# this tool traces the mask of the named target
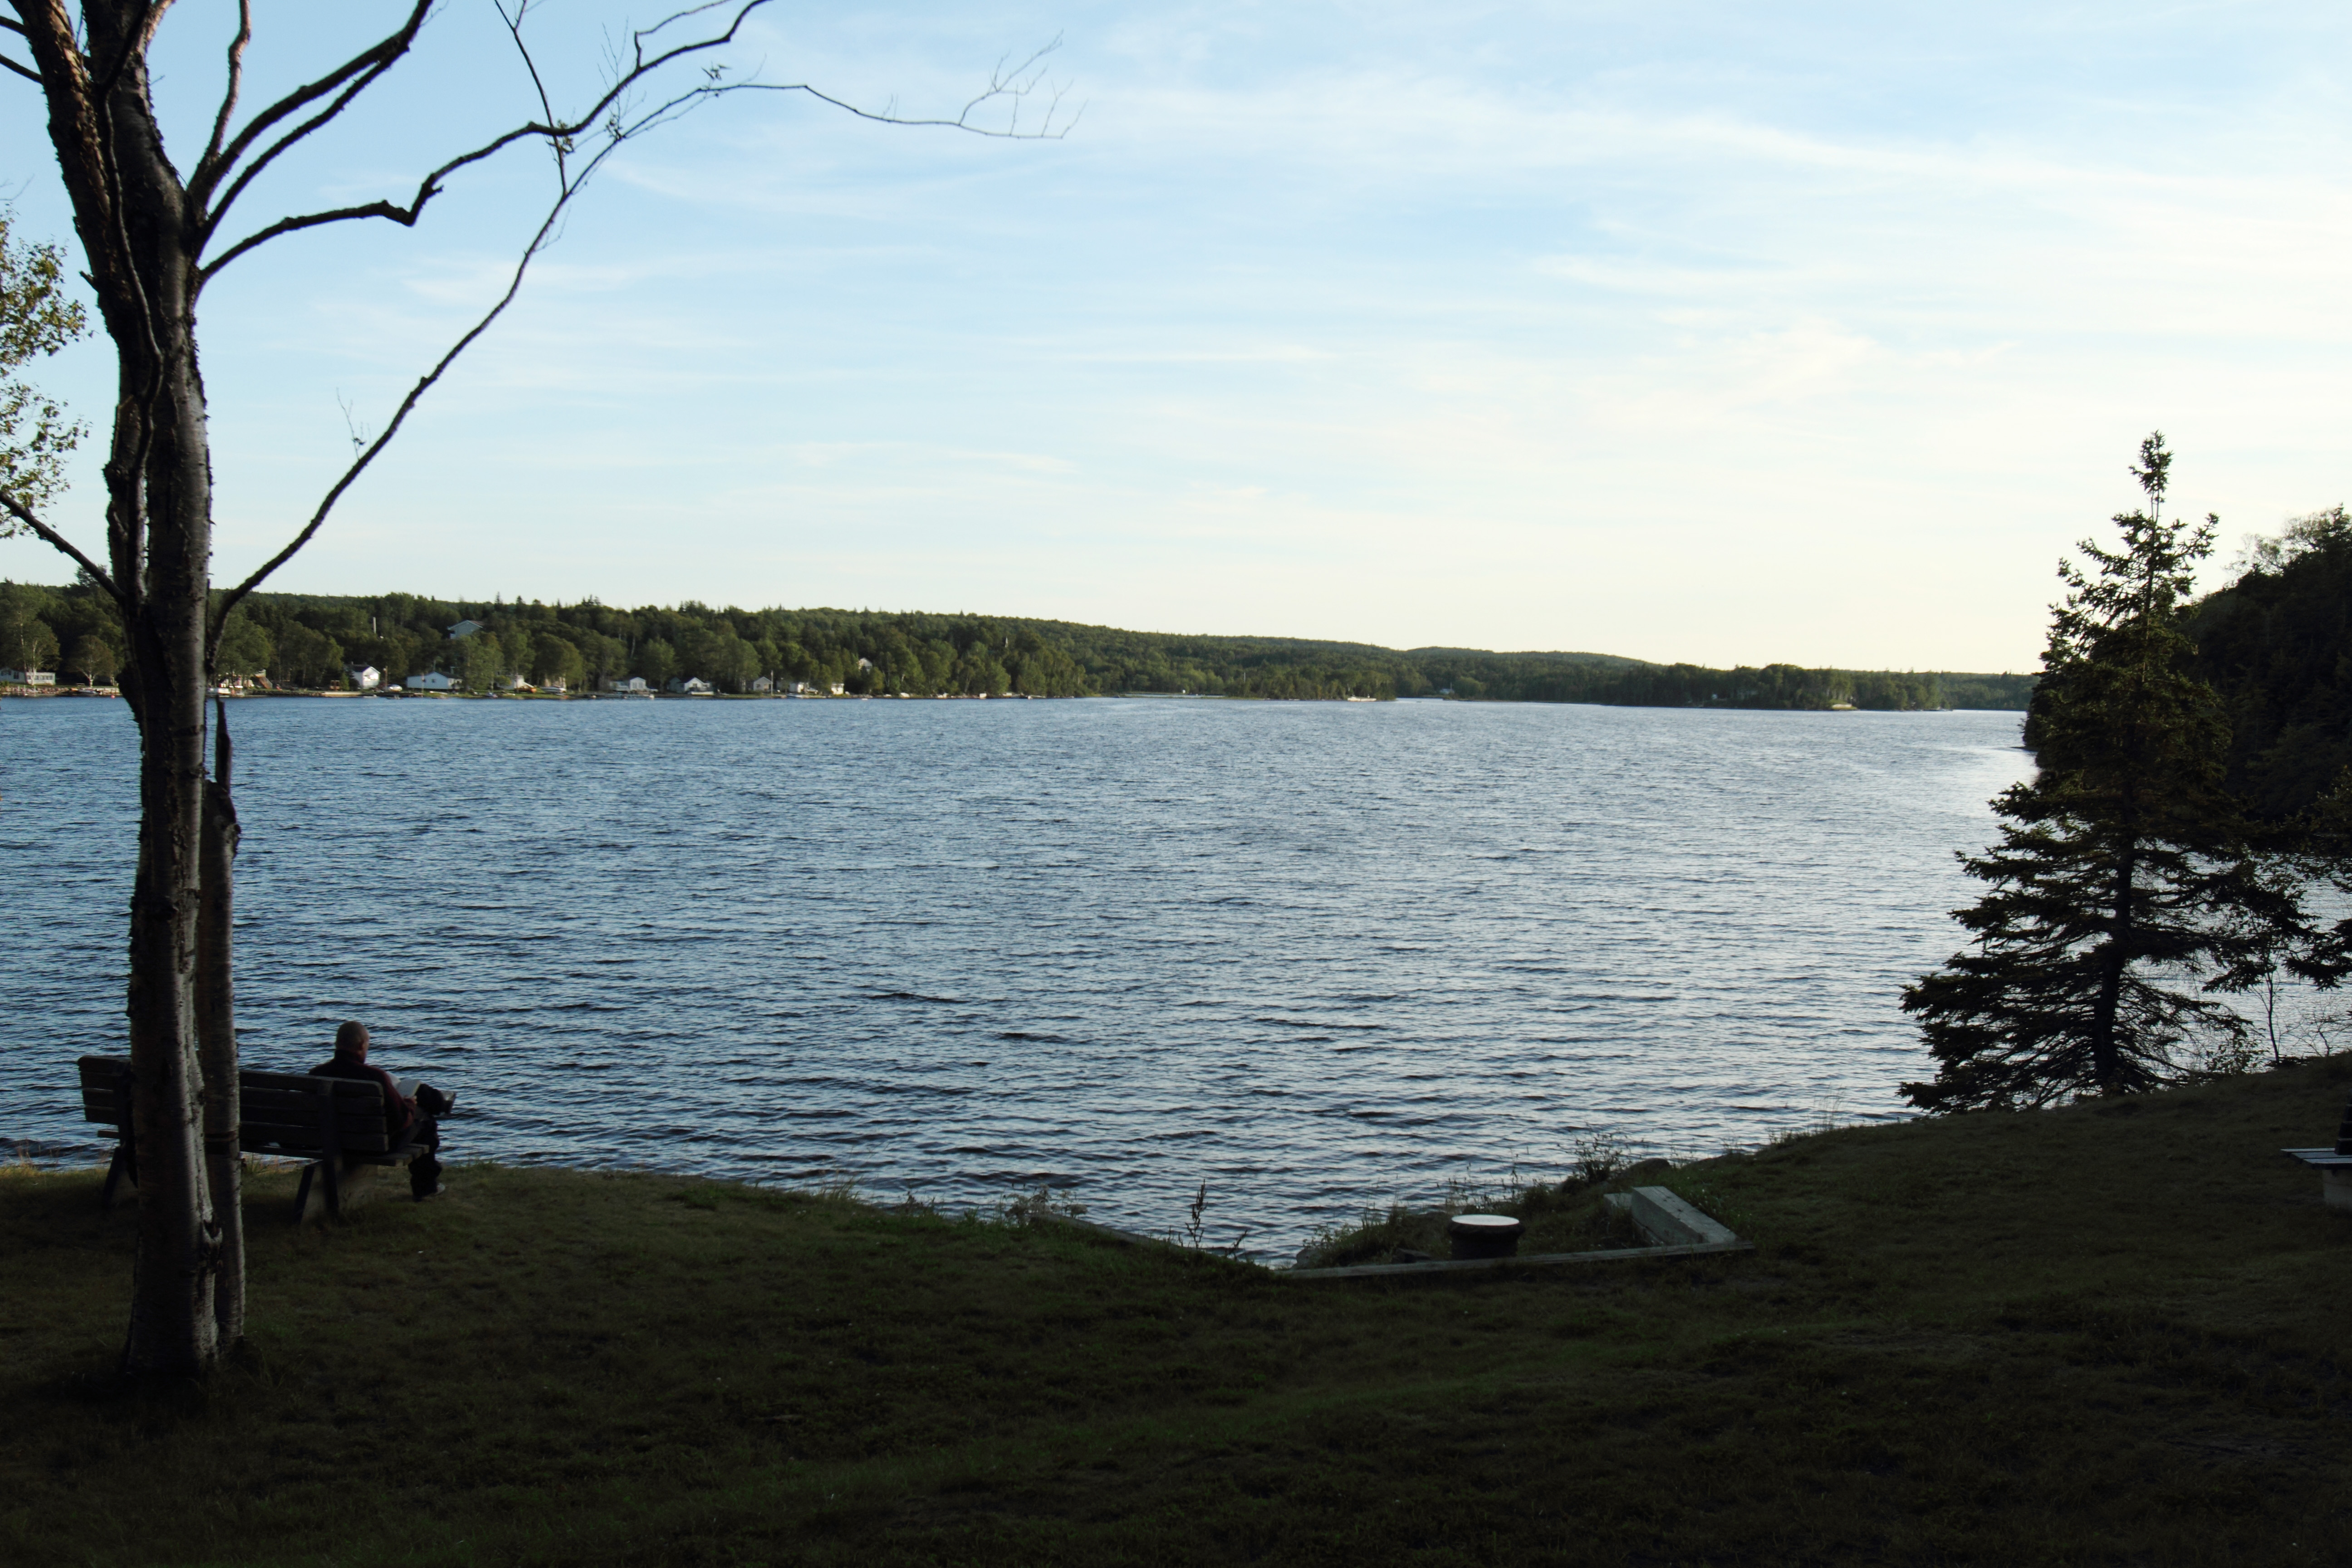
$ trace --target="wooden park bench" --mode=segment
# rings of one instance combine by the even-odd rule
[[[323,1176],[326,1211],[341,1216],[343,1178],[362,1166],[404,1166],[423,1150],[412,1140],[416,1121],[397,1140],[388,1133],[382,1088],[374,1082],[245,1069],[239,1073],[240,1143],[245,1153],[305,1161],[295,1206],[298,1224],[306,1212],[314,1179]],[[122,1176],[138,1183],[130,1061],[126,1058],[85,1055],[78,1060],[85,1121],[113,1126],[118,1140],[101,1195],[102,1205],[110,1208]],[[404,1081],[399,1086],[404,1094],[415,1090]]]

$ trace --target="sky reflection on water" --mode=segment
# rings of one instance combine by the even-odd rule
[[[851,1174],[873,1189],[961,1205],[1067,1184],[1097,1218],[1167,1232],[1204,1180],[1212,1234],[1286,1250],[1317,1224],[1509,1166],[1555,1171],[1591,1129],[1693,1153],[1756,1140],[1834,1107],[1847,1118],[1898,1114],[1895,1082],[1928,1070],[1896,992],[1958,945],[1947,911],[1970,896],[1951,856],[1990,837],[1989,796],[2026,772],[2015,713],[1801,714],[1460,704],[1264,704],[1210,701],[526,703],[363,700],[238,702],[240,1023],[248,1063],[307,1066],[345,1016],[368,1021],[385,1060],[458,1088],[467,1114],[449,1130],[459,1155],[709,1172],[783,1183]],[[0,861],[26,954],[0,975],[0,1134],[48,1159],[98,1152],[72,1101],[72,1057],[118,1046],[136,742],[119,704],[56,700],[0,702]]]

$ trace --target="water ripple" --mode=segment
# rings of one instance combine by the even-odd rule
[[[950,1204],[990,1202],[1043,1180],[1071,1184],[1098,1216],[1166,1232],[1204,1179],[1212,1220],[1286,1243],[1365,1204],[1429,1194],[1451,1175],[1559,1162],[1579,1134],[1601,1126],[1693,1152],[1759,1138],[1836,1102],[1850,1115],[1896,1114],[1895,1082],[1927,1070],[1896,990],[1956,945],[1946,912],[1967,897],[1951,856],[1989,837],[1988,797],[2024,772],[2014,714],[1784,714],[1410,703],[503,703],[282,700],[236,703],[244,849],[238,894],[242,1048],[260,1067],[308,1066],[346,1016],[368,1020],[385,1060],[458,1087],[470,1114],[450,1130],[461,1152],[802,1181],[833,1173]],[[0,703],[0,858],[23,955],[0,975],[0,1133],[46,1159],[85,1157],[98,1146],[74,1118],[73,1056],[118,1048],[136,742],[119,704],[52,700]]]

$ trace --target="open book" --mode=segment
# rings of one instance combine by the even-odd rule
[[[415,1079],[394,1079],[394,1086],[401,1096],[413,1101],[424,1114],[438,1117],[448,1114],[454,1108],[455,1094],[432,1089]],[[420,1089],[425,1097],[420,1099]]]

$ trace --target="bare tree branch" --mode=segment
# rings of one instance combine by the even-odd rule
[[[518,142],[537,138],[549,142],[557,151],[560,169],[567,146],[609,114],[635,85],[679,59],[723,47],[732,41],[749,16],[772,0],[710,0],[635,35],[635,59],[583,112],[568,121],[552,117],[514,128],[440,166],[424,178],[409,205],[403,207],[388,200],[285,219],[247,237],[201,269],[198,289],[231,259],[282,234],[339,221],[378,216],[411,226],[431,198],[441,193],[440,180],[455,171],[488,158]],[[681,18],[732,5],[736,11],[725,31],[646,57],[643,42],[654,33]],[[268,159],[324,123],[382,73],[378,72],[354,86],[328,110],[288,134],[254,164],[248,165],[203,224],[207,238],[233,202]],[[510,27],[537,82],[538,73],[520,36],[519,19],[528,6],[520,6]],[[224,168],[238,156],[251,128],[224,153]],[[431,0],[421,0],[420,13]]]
[[[355,99],[386,73],[406,53],[431,8],[434,0],[418,0],[404,26],[317,80],[297,89],[264,110],[216,154],[201,161],[189,183],[190,198],[205,215],[201,228],[207,237],[246,188],[279,154],[338,116]],[[220,180],[235,168],[255,143],[274,126],[336,89],[342,89],[327,108],[283,135],[247,164],[216,205],[210,199]]]
[[[199,170],[206,168],[220,156],[227,127],[241,93],[244,54],[252,37],[251,0],[239,0],[239,26],[227,51],[226,89],[209,141],[197,166]]]
[[[994,139],[1024,140],[1062,140],[1076,127],[1084,107],[1058,130],[1052,125],[1064,94],[1056,89],[1049,100],[1046,114],[1038,129],[1024,132],[1018,126],[1020,106],[1042,79],[1042,68],[1030,71],[1041,58],[1059,47],[1058,37],[1010,75],[1000,69],[988,89],[970,101],[956,119],[911,119],[887,111],[870,110],[830,95],[808,84],[767,84],[750,81],[697,89],[709,97],[741,90],[802,93],[864,120],[899,126],[948,128]],[[1012,121],[1001,130],[971,123],[974,110],[1002,99],[1013,102]]]
[[[637,63],[623,67],[620,79],[584,112],[570,121],[535,121],[512,129],[425,174],[407,206],[387,199],[284,218],[244,237],[200,269],[197,289],[240,255],[283,235],[329,224],[373,217],[413,227],[432,198],[442,194],[444,178],[524,140],[543,139],[554,148],[561,179],[571,144],[612,113],[635,82],[685,56],[716,47],[730,40],[747,14],[770,0],[748,0],[725,34],[673,48],[647,60],[638,46]],[[868,110],[803,83],[725,82],[718,79],[722,68],[705,68],[711,78],[624,130],[607,119],[606,133],[627,139],[682,115],[709,100],[741,92],[801,93],[868,121],[908,127],[954,129],[993,139],[1062,140],[1075,128],[1084,109],[1057,129],[1055,124],[1064,93],[1055,89],[1036,130],[1019,129],[1020,106],[1044,79],[1044,59],[1061,47],[1059,37],[1008,72],[1000,62],[988,89],[970,100],[956,119],[908,117]],[[1003,130],[972,123],[974,112],[1002,100],[1014,104],[1011,122]],[[518,23],[509,23],[520,49],[523,47]],[[523,48],[536,85],[539,78],[535,63]]]
[[[231,611],[316,536],[334,507],[395,437],[423,397],[512,304],[537,255],[550,244],[570,205],[605,161],[629,142],[713,100],[740,91],[800,92],[863,119],[898,125],[950,128],[994,138],[1025,140],[1061,139],[1076,121],[1054,129],[1061,96],[1057,89],[1036,130],[1019,129],[1019,104],[1044,80],[1043,60],[1061,45],[1058,37],[1008,71],[1001,60],[986,89],[969,101],[956,119],[915,119],[868,110],[801,83],[724,82],[724,66],[705,67],[705,81],[642,112],[632,113],[625,96],[643,79],[677,60],[731,42],[748,16],[770,0],[707,0],[633,35],[631,58],[615,62],[615,79],[584,112],[566,121],[555,116],[519,127],[458,157],[425,176],[407,208],[384,201],[285,218],[241,240],[200,271],[198,286],[238,256],[282,234],[346,220],[377,216],[412,226],[445,176],[525,139],[543,138],[555,154],[558,193],[518,261],[503,293],[409,390],[381,433],[364,443],[354,428],[355,457],[292,540],[223,597],[214,611],[207,636],[208,666]],[[736,10],[725,32],[647,55],[646,40],[684,18],[731,6]],[[520,27],[531,0],[518,0],[512,15],[499,8],[548,111],[549,100]],[[975,111],[1000,100],[1012,100],[1014,112],[1002,130],[971,123]],[[603,143],[577,168],[570,162],[579,137],[597,126]]]
[[[43,521],[13,496],[0,490],[0,506],[39,537],[73,560],[120,605],[128,608],[128,601],[110,575],[71,542]]]
[[[44,85],[44,79],[38,71],[5,56],[0,56],[0,66],[38,85]]]
[[[531,79],[541,106],[543,121],[554,123],[558,117],[552,107],[551,97],[536,63],[522,37],[521,27],[529,10],[530,0],[518,0],[511,16],[507,13],[501,0],[493,0],[494,7],[509,32]]]
[[[323,498],[306,525],[290,542],[224,596],[215,612],[207,639],[208,668],[230,611],[314,537],[337,502],[392,440],[423,396],[510,305],[519,293],[531,261],[548,242],[567,206],[599,164],[625,140],[616,136],[596,153],[576,177],[567,181],[521,256],[502,295],[408,392],[382,432],[361,451]]]
[[[236,258],[281,235],[327,224],[365,217],[383,217],[404,226],[413,226],[429,201],[443,191],[440,182],[453,172],[492,156],[516,142],[561,134],[561,130],[534,122],[518,128],[435,169],[423,178],[410,205],[404,207],[387,200],[280,219],[242,239],[199,269],[195,286],[199,292],[211,278]]]
[[[1028,138],[1022,138],[1018,127],[1020,105],[1045,77],[1046,58],[1058,51],[1064,39],[1059,34],[1009,72],[1005,68],[1007,57],[1001,58],[987,89],[969,101],[954,124],[961,129],[978,130],[968,123],[974,110],[998,99],[1010,99],[1013,103],[1013,116],[1005,132],[989,133],[1019,139],[1062,139],[1075,126],[1078,115],[1058,133],[1052,132],[1051,122],[1064,95],[1057,89],[1050,99],[1044,126]]]

